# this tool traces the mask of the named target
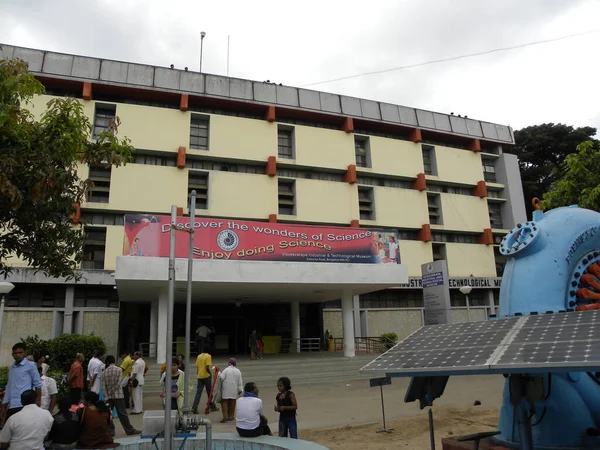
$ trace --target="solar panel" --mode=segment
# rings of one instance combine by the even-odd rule
[[[387,352],[381,355],[361,369],[365,371],[382,371],[398,376],[441,375],[480,373],[502,373],[546,371],[551,369],[588,370],[600,370],[600,310],[591,311],[536,315],[489,321],[427,326],[421,328],[400,342]]]

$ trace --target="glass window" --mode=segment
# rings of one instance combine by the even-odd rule
[[[190,129],[190,148],[193,149],[204,150],[208,150],[209,146],[209,117],[200,115],[192,114],[191,118]]]

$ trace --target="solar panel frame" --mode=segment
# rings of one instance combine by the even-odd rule
[[[489,321],[427,326],[420,328],[365,366],[360,370],[384,372],[391,376],[445,375],[499,373],[535,373],[553,371],[581,371],[600,370],[600,310],[591,311],[533,315]]]

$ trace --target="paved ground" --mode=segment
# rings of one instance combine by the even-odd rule
[[[410,444],[410,449],[420,449],[420,442],[427,437],[427,414],[425,410],[421,411],[417,403],[408,404],[403,402],[409,379],[396,378],[391,386],[384,387],[386,416],[396,429],[389,437],[374,433],[381,422],[381,405],[379,388],[368,388],[368,381],[362,380],[337,385],[333,384],[318,386],[301,386],[293,389],[299,402],[298,421],[300,438],[311,439],[333,448],[342,444],[345,449],[365,448],[364,442],[369,442],[369,448],[389,448],[390,440],[395,442],[399,439]],[[434,416],[439,416],[435,427],[439,427],[438,440],[444,434],[486,431],[496,426],[497,411],[500,406],[504,378],[500,376],[464,376],[450,378],[444,396],[435,403]],[[273,411],[274,399],[277,391],[275,386],[259,386],[260,396],[263,400],[267,417],[274,426],[277,422],[278,414]],[[221,412],[214,412],[208,416],[214,423],[214,432],[236,432],[234,423],[220,424]],[[161,408],[160,398],[145,400],[145,410]],[[142,415],[132,416],[132,422],[136,428],[142,428]],[[117,437],[123,437],[124,433],[120,424],[116,423]],[[476,399],[483,405],[473,408]],[[340,434],[347,438],[348,442],[341,438]],[[381,447],[377,447],[376,442],[381,442]],[[366,427],[360,427],[366,424],[372,424]]]

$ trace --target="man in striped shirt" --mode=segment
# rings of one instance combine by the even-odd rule
[[[116,361],[114,355],[108,355],[105,360],[107,366],[102,377],[102,387],[105,399],[109,404],[111,408],[115,408],[117,411],[118,417],[127,435],[134,435],[141,434],[141,431],[136,429],[131,425],[125,405],[123,390],[121,386],[122,376],[122,369],[114,364]]]

